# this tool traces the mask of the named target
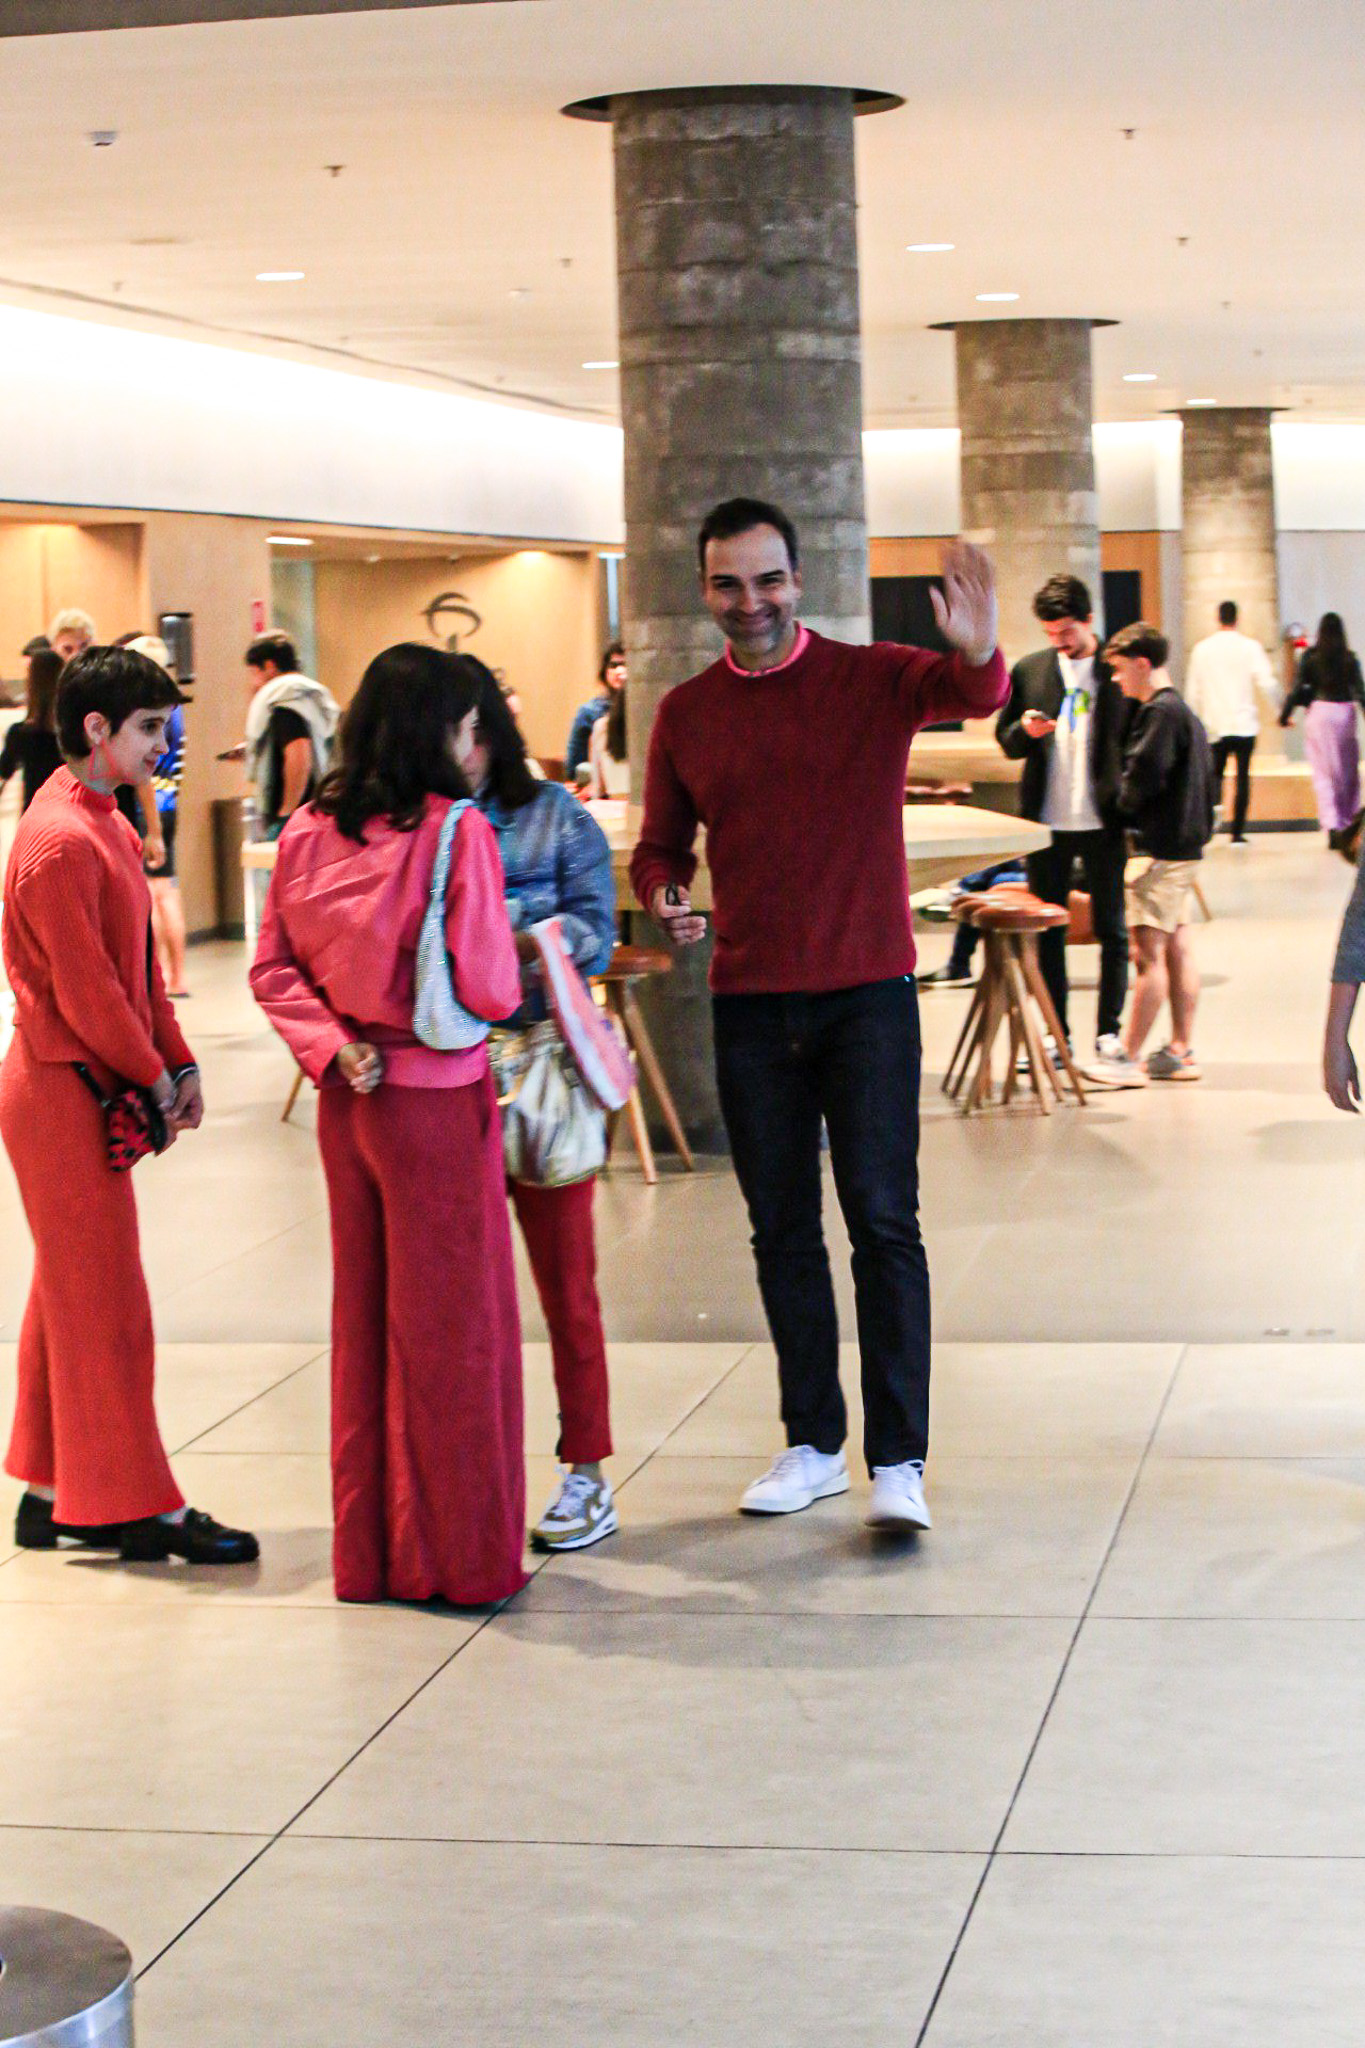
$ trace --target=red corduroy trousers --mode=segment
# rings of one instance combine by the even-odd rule
[[[334,1263],[332,1405],[335,1584],[343,1601],[444,1598],[458,1605],[482,1605],[510,1596],[524,1584],[525,1494],[521,1346],[498,1116],[491,1080],[444,1090],[383,1086],[367,1097],[340,1086],[321,1090],[318,1129],[330,1204]]]
[[[0,1131],[14,1170],[35,1247],[34,1273],[19,1342],[16,1412],[4,1469],[27,1484],[55,1488],[55,1519],[77,1525],[117,1523],[171,1511],[183,1504],[160,1437],[154,1406],[154,1341],[150,1303],[142,1267],[132,1175],[109,1168],[102,1111],[71,1066],[34,1060],[17,1032],[0,1071]]]
[[[611,1455],[607,1356],[597,1289],[593,1212],[595,1179],[553,1188],[510,1182],[509,1194],[521,1228],[549,1335],[560,1417],[559,1457],[567,1464],[594,1463]]]

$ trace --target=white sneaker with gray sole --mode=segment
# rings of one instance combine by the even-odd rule
[[[770,1515],[793,1513],[807,1508],[817,1500],[847,1492],[849,1479],[844,1453],[823,1454],[810,1445],[790,1446],[775,1458],[768,1471],[746,1489],[740,1503],[740,1513]]]

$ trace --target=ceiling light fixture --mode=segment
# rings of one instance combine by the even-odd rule
[[[1158,382],[1157,373],[1142,372],[1140,373],[1125,373],[1122,381],[1132,384],[1140,384]]]
[[[1186,400],[1186,409],[1203,409],[1216,406],[1218,400],[1204,397]]]
[[[297,547],[311,547],[314,543],[311,538],[296,536],[275,534],[268,536],[268,544],[274,546]]]
[[[1006,291],[1004,292],[991,292],[977,293],[976,298],[976,303],[1001,303],[1016,302],[1021,297],[1018,292]]]
[[[264,283],[278,283],[302,281],[306,274],[303,270],[268,270],[256,273],[256,281]]]
[[[620,364],[618,359],[593,359],[582,362],[582,369],[592,371],[609,371],[619,369]]]
[[[916,244],[907,245],[907,253],[949,253],[954,251],[957,246],[949,242],[924,242]]]

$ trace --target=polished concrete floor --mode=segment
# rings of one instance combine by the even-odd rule
[[[1315,1073],[1332,933],[1351,878],[1303,834],[1210,859],[1202,1085],[1103,1098],[1044,1123],[1028,1112],[964,1123],[938,1106],[936,1084],[964,998],[926,999],[925,1215],[939,1296],[930,1536],[913,1545],[875,1543],[860,1526],[863,1490],[774,1525],[735,1516],[737,1492],[776,1445],[774,1386],[732,1182],[720,1161],[647,1191],[628,1162],[602,1188],[603,1285],[611,1332],[623,1533],[595,1551],[548,1563],[501,1615],[335,1607],[328,1577],[326,1221],[307,1108],[279,1126],[288,1063],[245,1001],[231,948],[196,954],[188,1017],[209,1077],[210,1126],[137,1176],[162,1349],[162,1417],[190,1496],[262,1531],[261,1566],[223,1576],[0,1552],[0,1899],[50,1903],[117,1927],[139,1959],[139,2048],[358,2048],[384,2042],[825,2043],[1068,2048],[1355,2044],[1365,2030],[1365,1744],[1365,1324],[1358,1239],[1365,1127],[1330,1112]],[[0,1185],[0,1382],[9,1371],[30,1253],[8,1175]],[[535,1501],[552,1481],[553,1399],[542,1336],[528,1299],[528,1454]]]

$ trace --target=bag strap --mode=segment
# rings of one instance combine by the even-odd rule
[[[452,802],[441,825],[433,868],[430,891],[430,903],[444,907],[455,835],[461,816],[473,806],[471,799],[459,799]]]
[[[89,1067],[82,1062],[73,1062],[74,1070],[102,1108],[107,1111],[111,1102],[104,1094]]]

